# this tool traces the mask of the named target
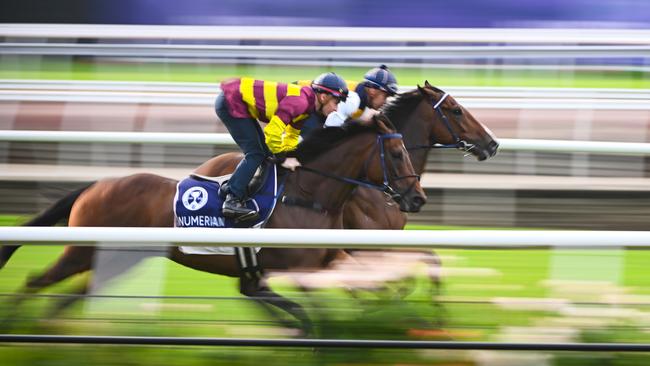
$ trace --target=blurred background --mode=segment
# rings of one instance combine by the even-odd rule
[[[310,78],[332,70],[350,80],[360,80],[367,69],[386,63],[396,75],[403,92],[427,81],[451,94],[500,139],[502,148],[497,156],[481,163],[454,150],[431,149],[422,183],[430,199],[422,212],[409,216],[409,229],[533,229],[647,230],[650,198],[648,148],[650,125],[650,2],[639,0],[515,2],[466,0],[444,3],[420,0],[399,3],[386,1],[331,1],[324,3],[285,1],[97,1],[43,1],[0,2],[0,223],[16,226],[70,191],[104,177],[149,172],[180,179],[207,159],[236,147],[216,144],[128,143],[16,139],[8,131],[166,132],[172,142],[176,133],[226,133],[212,108],[221,79],[248,76],[286,82]],[[337,288],[350,285],[326,281],[309,301],[292,280],[278,280],[277,287],[305,303],[318,320],[320,337],[555,342],[648,342],[650,282],[645,274],[647,252],[612,248],[607,250],[440,250],[443,291],[431,300],[427,275],[433,269],[414,264],[415,291],[405,300],[368,293],[356,298]],[[198,273],[160,259],[148,259],[118,283],[99,294],[110,298],[89,299],[57,320],[41,318],[49,297],[33,298],[16,316],[9,300],[28,276],[55,260],[62,248],[24,247],[0,273],[4,318],[13,318],[13,332],[35,333],[239,336],[286,336],[285,332],[248,301],[239,298],[234,281]],[[299,355],[305,363],[384,363],[505,365],[648,364],[646,354],[614,353],[398,352],[375,350],[352,355],[334,350],[317,354],[302,350],[165,350],[154,357],[145,349],[132,348],[128,363],[206,364],[230,355],[243,365],[262,357],[282,365]],[[0,354],[20,362],[49,364],[53,358],[82,363],[74,348],[53,354],[34,354],[29,346],[0,347]],[[624,152],[596,148],[585,153],[583,142],[638,143]],[[114,364],[109,349],[82,348],[95,364]],[[568,141],[564,149],[544,149],[525,143],[527,139]],[[77,285],[78,278],[47,291],[51,295],[65,293]],[[400,290],[404,284],[401,279],[387,287]],[[366,288],[384,288],[385,283],[374,282]]]
[[[414,0],[403,4],[385,0],[368,0],[352,1],[332,0],[323,7],[311,2],[298,3],[290,0],[281,0],[270,3],[263,1],[243,1],[227,0],[216,3],[206,0],[194,0],[185,2],[182,6],[171,0],[154,1],[144,0],[119,0],[110,2],[99,0],[61,0],[55,4],[32,0],[15,3],[3,3],[0,21],[10,23],[79,23],[112,24],[227,25],[312,26],[399,27],[456,28],[464,27],[487,28],[521,28],[525,27],[544,28],[647,28],[649,21],[647,2],[640,0],[627,0],[623,1],[605,0],[592,1],[582,0],[564,1],[552,0],[539,4],[521,4],[512,0],[496,0],[488,3],[476,0],[464,0],[441,4],[424,0]]]

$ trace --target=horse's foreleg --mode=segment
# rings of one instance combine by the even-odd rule
[[[442,284],[440,270],[441,272],[442,261],[436,252],[430,251],[432,252],[426,252],[430,255],[425,260],[425,262],[428,266],[427,270],[430,286],[429,294],[431,298],[432,304],[437,314],[435,324],[440,328],[444,327],[445,321],[446,310],[439,300],[439,297],[442,293]]]
[[[441,260],[437,253],[433,252],[427,252],[428,254],[427,259],[426,257],[425,262],[428,266],[427,270],[427,274],[431,284],[430,295],[434,298],[442,293],[442,284],[440,272],[442,264]]]
[[[300,322],[302,331],[304,336],[311,335],[313,327],[311,321],[302,306],[286,298],[275,292],[267,285],[263,283],[263,280],[257,279],[252,279],[241,275],[240,280],[240,293],[251,298],[255,298],[270,315],[281,322],[285,327],[292,327],[286,321],[282,320],[270,305],[272,305],[290,314]]]

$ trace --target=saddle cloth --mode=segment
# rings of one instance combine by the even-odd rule
[[[219,190],[223,183],[227,182],[231,175],[227,175],[219,177],[207,177],[192,175],[178,182],[174,203],[174,226],[187,228],[196,227],[210,227],[217,228],[244,227],[241,223],[236,225],[233,219],[224,217],[222,213],[222,206],[224,198],[219,194]],[[257,209],[259,213],[259,219],[246,223],[245,227],[260,228],[264,226],[276,205],[278,195],[277,170],[276,165],[270,165],[271,171],[266,175],[266,179],[257,191],[246,203],[248,207]],[[234,247],[199,247],[181,246],[180,250],[187,254],[211,254],[234,255]]]

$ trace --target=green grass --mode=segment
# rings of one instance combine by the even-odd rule
[[[26,220],[25,219],[25,218],[20,216],[12,215],[0,215],[0,226],[15,226],[19,225]]]
[[[312,79],[321,72],[334,71],[350,80],[359,80],[368,69],[359,67],[324,67],[290,66],[186,64],[142,63],[96,63],[55,59],[45,59],[22,56],[3,56],[0,60],[0,79],[60,79],[83,80],[146,81],[186,82],[217,82],[230,77],[246,76],[281,81],[290,81],[304,79]],[[401,85],[409,85],[422,84],[425,79],[438,86],[495,86],[609,88],[650,88],[650,78],[647,73],[640,72],[592,71],[570,71],[550,70],[518,71],[439,69],[419,69],[394,67],[393,69]]]
[[[428,278],[417,277],[415,292],[404,300],[361,291],[354,297],[339,289],[313,292],[308,299],[285,281],[276,280],[273,284],[278,291],[302,303],[317,322],[319,337],[350,338],[422,339],[411,335],[413,330],[436,330],[435,322],[442,321],[445,329],[455,340],[498,341],[506,328],[542,325],[553,326],[554,322],[582,318],[563,315],[554,310],[510,309],[497,306],[493,300],[500,298],[565,298],[575,302],[603,302],[603,295],[646,295],[650,293],[650,280],[647,275],[648,251],[587,250],[575,251],[551,250],[465,250],[445,249],[436,251],[442,260],[443,278],[442,309],[432,306]],[[11,307],[8,298],[0,298],[0,319],[13,315],[17,325],[11,332],[33,333],[227,337],[282,337],[282,328],[268,324],[270,320],[254,303],[239,297],[235,280],[189,269],[162,258],[148,259],[105,290],[105,294],[185,296],[226,296],[225,300],[203,299],[86,300],[68,311],[57,320],[40,319],[51,302],[46,299],[31,299],[18,309]],[[309,350],[243,348],[178,348],[65,346],[46,352],[35,352],[32,346],[0,346],[0,357],[5,364],[26,365],[38,364],[49,365],[112,365],[116,353],[120,354],[119,365],[154,364],[179,365],[246,365],[263,358],[268,365],[303,364],[430,364],[459,363],[467,358],[466,353],[436,353],[377,350],[322,350],[316,353]],[[25,246],[18,251],[0,274],[0,293],[16,293],[29,275],[41,271],[59,256],[63,248],[50,246]],[[611,319],[591,316],[584,318],[603,321],[604,326],[579,328],[577,342],[650,342],[650,335],[638,317],[623,316]],[[554,365],[602,364],[604,355],[554,353]],[[609,365],[646,365],[645,358],[630,354],[607,354]],[[85,280],[86,276],[77,276],[45,292],[62,293],[75,288]],[[554,286],[550,281],[579,281],[585,279],[599,280],[601,284],[591,289],[589,283],[579,282],[568,289]],[[645,312],[648,307],[641,305],[600,306],[604,311],[611,308]],[[465,229],[457,227],[410,225],[409,229]],[[0,222],[10,225],[25,218],[0,215]],[[389,283],[392,289],[402,288],[407,283]],[[590,309],[595,305],[583,305],[581,309]]]

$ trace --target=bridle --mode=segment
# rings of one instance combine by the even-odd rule
[[[384,140],[397,138],[401,139],[403,134],[397,133],[377,134],[376,144],[374,150],[379,149],[380,161],[383,178],[382,184],[376,184],[367,180],[351,178],[338,175],[304,166],[300,166],[298,169],[324,176],[328,178],[366,188],[378,190],[388,195],[394,200],[399,201],[403,195],[408,193],[413,189],[415,182],[404,192],[400,193],[390,186],[390,179],[394,182],[398,180],[410,178],[416,178],[419,182],[420,176],[416,174],[412,174],[401,176],[397,175],[394,168],[395,164],[392,164],[393,168],[390,175],[387,167]],[[364,178],[368,176],[367,172],[370,158],[364,164]],[[374,152],[370,156],[374,156]]]
[[[418,145],[407,147],[407,150],[411,150],[433,148],[441,149],[442,148],[455,148],[463,151],[469,154],[476,146],[460,138],[460,137],[453,129],[446,115],[442,112],[441,107],[443,103],[449,95],[446,91],[437,102],[433,101],[431,103],[433,108],[442,121],[442,122],[451,136],[454,142],[450,144],[441,144],[436,142],[436,136],[432,134],[430,144]]]

